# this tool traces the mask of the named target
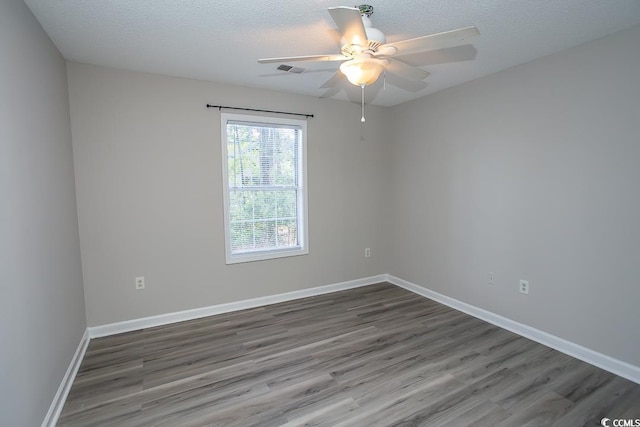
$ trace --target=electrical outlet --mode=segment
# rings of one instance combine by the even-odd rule
[[[491,272],[489,273],[488,274],[488,284],[490,285],[494,285],[496,284],[495,279],[496,274]]]
[[[369,257],[371,256],[371,252],[370,248],[365,248],[365,257]]]
[[[526,280],[520,280],[519,288],[520,292],[524,294],[528,294],[529,292],[529,282]]]
[[[141,290],[145,289],[145,278],[141,276],[139,277],[135,277],[135,289],[137,290]]]

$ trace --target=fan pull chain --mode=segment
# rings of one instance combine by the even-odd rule
[[[361,85],[361,98],[362,114],[361,121],[363,124],[366,120],[365,117],[364,102],[365,104],[364,92],[365,84]]]

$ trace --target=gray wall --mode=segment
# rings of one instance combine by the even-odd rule
[[[68,68],[78,207],[88,323],[97,325],[274,294],[366,277],[386,272],[386,257],[383,252],[382,224],[389,181],[387,130],[383,109],[370,107],[366,126],[359,122],[359,105],[328,100],[71,63]],[[308,165],[310,254],[303,256],[225,266],[222,197],[220,118],[218,110],[206,110],[206,103],[313,113],[316,117],[308,120]],[[146,276],[146,290],[135,291],[134,276]],[[372,258],[364,258],[364,247],[372,248]]]
[[[86,327],[80,256],[65,62],[21,0],[3,0],[0,4],[0,131],[0,267],[1,274],[0,321],[0,424],[8,426],[35,426],[42,422]]]
[[[396,206],[389,272],[414,283],[640,366],[640,223],[640,82],[640,28],[635,28],[394,108],[391,205]],[[530,295],[518,293],[518,279],[530,280]],[[497,285],[488,286],[488,272],[496,272]]]

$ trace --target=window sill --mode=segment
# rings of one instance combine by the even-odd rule
[[[258,261],[305,255],[309,254],[308,248],[304,247],[303,248],[297,247],[296,248],[278,249],[279,250],[259,251],[249,252],[234,254],[227,253],[226,258],[226,265]]]

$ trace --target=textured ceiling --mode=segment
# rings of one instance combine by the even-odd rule
[[[352,4],[339,0],[268,0],[251,2],[238,0],[24,0],[67,60],[125,69],[320,96],[326,93],[320,87],[337,69],[338,63],[289,63],[306,69],[301,75],[276,70],[277,64],[257,64],[259,58],[340,52],[334,23],[327,11],[328,7]],[[375,10],[371,18],[375,27],[383,31],[390,42],[475,25],[481,34],[475,45],[403,57],[408,62],[430,72],[426,87],[419,88],[389,75],[383,91],[382,80],[366,90],[368,102],[385,106],[395,105],[523,63],[640,24],[640,0],[393,0],[369,0]],[[359,88],[347,85],[333,98],[359,100]]]

